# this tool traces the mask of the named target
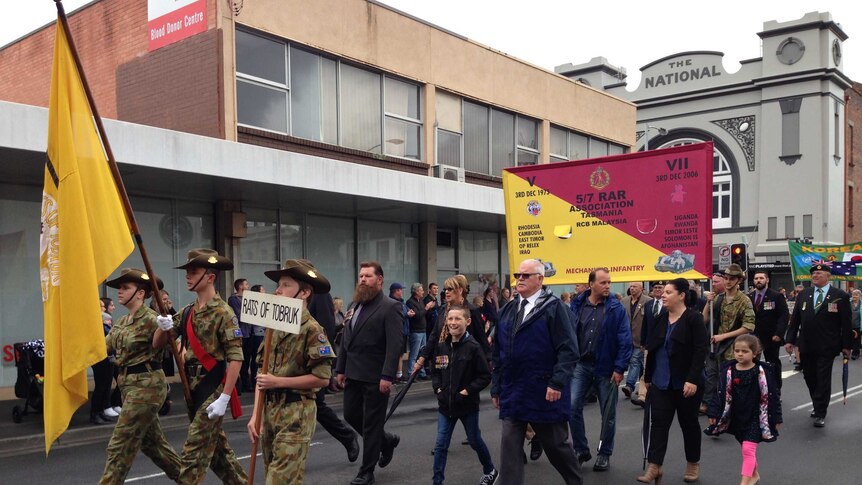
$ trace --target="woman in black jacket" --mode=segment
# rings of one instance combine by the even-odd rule
[[[443,483],[448,450],[453,430],[458,420],[462,422],[470,445],[476,452],[483,467],[483,473],[479,485],[495,483],[497,473],[486,444],[482,439],[479,427],[479,393],[489,385],[491,376],[487,361],[479,344],[466,329],[471,322],[470,311],[466,307],[451,305],[446,311],[446,324],[437,342],[432,343],[431,368],[432,385],[439,404],[437,435],[435,447],[433,473],[433,483],[437,485]]]
[[[686,304],[689,293],[689,285],[686,279],[678,278],[666,284],[662,298],[663,307],[668,311],[662,312],[648,332],[646,368],[644,378],[648,390],[646,412],[651,414],[647,456],[649,465],[644,475],[637,477],[638,481],[645,483],[654,481],[659,484],[662,478],[662,466],[667,447],[669,429],[675,412],[682,429],[687,466],[683,478],[686,483],[698,480],[701,449],[701,439],[698,410],[703,393],[703,368],[708,349],[708,338],[702,315],[695,310],[687,309]]]

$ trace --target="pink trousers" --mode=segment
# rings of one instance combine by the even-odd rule
[[[752,477],[756,469],[757,462],[756,457],[757,443],[749,441],[743,441],[742,446],[742,468],[741,472],[744,477]]]

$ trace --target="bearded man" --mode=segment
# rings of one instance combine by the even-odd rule
[[[350,485],[368,485],[374,483],[374,469],[377,464],[382,468],[389,464],[400,441],[399,436],[384,432],[384,423],[393,379],[395,378],[403,344],[401,303],[385,296],[382,291],[384,279],[383,270],[378,262],[370,261],[360,264],[359,278],[353,299],[355,308],[350,319],[345,322],[341,347],[338,352],[336,371],[338,384],[344,388],[344,418],[363,438],[362,464],[358,474]]]

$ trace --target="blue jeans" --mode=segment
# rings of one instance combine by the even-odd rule
[[[596,388],[602,416],[602,428],[606,431],[600,438],[599,454],[610,456],[613,452],[615,431],[615,418],[618,395],[617,386],[612,383],[609,376],[599,376],[594,373],[594,363],[578,362],[572,381],[572,417],[570,421],[570,425],[574,450],[578,456],[589,453],[589,445],[586,437],[583,410],[585,397],[591,385]]]
[[[412,373],[413,368],[417,359],[419,350],[426,345],[427,335],[423,332],[411,332],[409,335],[409,346],[408,373]],[[426,377],[426,372],[424,366],[419,372],[420,377]]]
[[[438,425],[433,468],[433,483],[437,485],[443,483],[449,445],[454,428],[458,420],[460,419],[464,427],[470,446],[475,450],[482,465],[484,474],[490,473],[495,467],[487,447],[481,436],[478,418],[479,414],[478,410],[460,418],[452,418],[438,412]]]
[[[635,390],[638,381],[643,371],[643,351],[638,347],[634,347],[632,351],[632,355],[629,362],[628,372],[626,380],[626,386],[633,391]]]

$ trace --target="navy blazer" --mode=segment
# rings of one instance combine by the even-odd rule
[[[785,337],[786,342],[797,345],[802,352],[831,356],[838,354],[842,349],[848,349],[852,348],[851,309],[850,294],[830,285],[823,302],[818,310],[814,310],[814,298],[815,292],[813,287],[806,288],[797,297],[791,317],[789,327]]]

